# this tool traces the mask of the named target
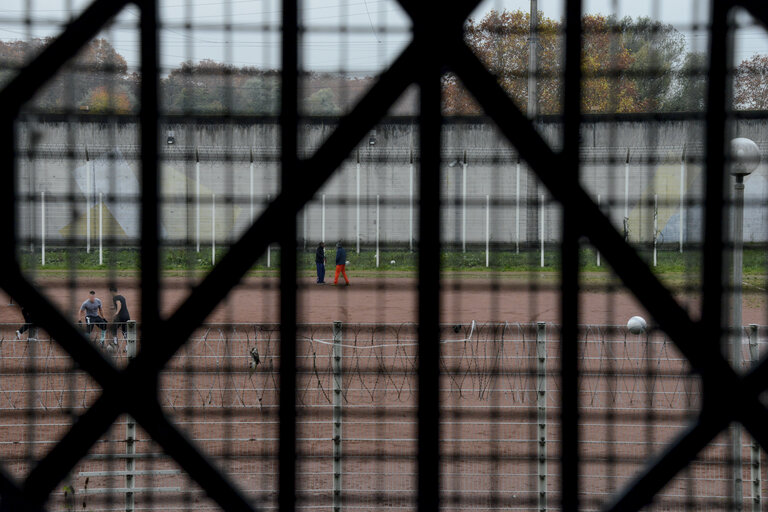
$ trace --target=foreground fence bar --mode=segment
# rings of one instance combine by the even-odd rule
[[[752,512],[761,512],[762,494],[761,478],[762,474],[761,467],[761,452],[760,443],[753,437],[751,445],[751,462],[750,466],[751,470],[750,478],[752,483]],[[749,345],[750,361],[752,366],[756,366],[759,360],[758,337],[758,326],[755,324],[749,324]]]
[[[126,421],[126,466],[125,485],[126,489],[125,498],[125,508],[126,512],[133,512],[135,508],[135,495],[133,491],[135,487],[135,481],[136,425],[135,420],[129,415]],[[126,350],[128,359],[133,361],[137,352],[137,328],[136,321],[131,320],[127,322],[127,327]]]
[[[342,392],[342,323],[337,321],[333,325],[333,356],[332,361],[333,383],[333,502],[333,512],[341,512],[342,504],[342,448],[341,444],[342,428],[342,403],[343,399]]]
[[[537,412],[538,434],[538,508],[539,512],[546,512],[547,508],[547,404],[546,387],[547,374],[546,341],[546,322],[537,322],[536,346],[537,360]]]

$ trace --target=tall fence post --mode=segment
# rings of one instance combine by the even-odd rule
[[[380,239],[380,195],[377,194],[376,197],[376,268],[379,268],[380,262],[380,249],[379,245]]]
[[[333,323],[333,357],[332,361],[333,381],[333,500],[333,512],[341,512],[342,506],[342,402],[343,398],[342,391],[342,323],[338,321]]]
[[[86,161],[86,252],[90,254],[91,230],[91,164],[87,147],[85,147]]]
[[[99,213],[98,217],[99,233],[99,265],[101,266],[103,263],[103,193],[99,193]]]
[[[519,254],[520,234],[520,159],[518,156],[516,167],[516,189],[515,212],[515,238],[516,254]]]
[[[601,256],[600,252],[597,248],[596,251],[596,263],[599,268],[601,265]],[[601,203],[601,196],[599,193],[597,196],[597,203],[598,209],[600,209]]]
[[[326,234],[326,195],[322,193],[321,214],[321,241],[325,244]]]
[[[467,163],[465,160],[462,164],[462,252],[465,253],[466,251],[466,233],[467,211]]]
[[[657,265],[657,249],[658,227],[658,195],[654,193],[654,200],[653,223],[653,231],[654,229],[653,238],[653,266],[656,267]]]
[[[546,382],[547,378],[546,365],[547,354],[546,347],[546,322],[537,322],[536,342],[537,362],[537,412],[538,436],[538,512],[546,512],[547,508],[547,409]]]
[[[761,512],[762,490],[762,485],[761,478],[762,474],[761,467],[761,449],[760,444],[757,440],[753,438],[751,446],[751,473],[750,477],[752,485],[752,512]],[[756,366],[759,360],[758,335],[758,325],[754,324],[749,324],[749,347],[750,359],[752,367]]]
[[[45,204],[45,191],[42,191],[41,194],[41,263],[44,267],[46,263],[46,249],[45,245],[46,239],[46,227]]]
[[[215,198],[215,194],[212,194],[211,209],[211,222],[212,220],[211,229],[211,239],[212,243],[211,247],[212,263],[215,267],[216,261],[216,253],[215,255],[216,247],[216,232],[215,227],[216,223]]]
[[[413,243],[414,239],[413,224],[413,212],[414,192],[413,173],[414,175],[413,152],[412,148],[410,153],[409,176],[409,248],[410,252],[413,252]]]
[[[195,203],[196,201],[195,216],[196,252],[200,253],[200,171],[199,152],[196,146],[195,151],[196,164],[195,167]]]
[[[628,147],[625,164],[624,195],[624,235],[625,241],[629,241],[629,181],[630,159],[630,151]]]
[[[486,268],[490,267],[489,266],[490,242],[489,244],[490,236],[490,195],[486,195],[486,217],[485,221],[486,243]]]
[[[684,239],[685,217],[684,197],[685,197],[686,167],[686,147],[684,145],[681,157],[680,182],[680,203],[679,226],[679,252],[683,254]]]
[[[357,152],[356,175],[356,253],[359,254],[360,252],[360,181],[361,177],[360,174],[361,170],[360,165],[360,153],[359,148]]]
[[[134,512],[134,490],[135,486],[135,452],[136,454],[135,439],[136,427],[135,420],[129,415],[126,421],[126,466],[125,485],[126,489],[125,498],[125,508],[126,512]],[[126,352],[129,361],[133,360],[137,353],[137,325],[135,320],[129,320],[127,323]]]
[[[540,266],[543,268],[545,265],[545,244],[544,240],[545,232],[545,217],[544,200],[544,196],[545,195],[541,194],[540,199],[540,206],[539,208],[540,212],[539,217],[540,215]]]

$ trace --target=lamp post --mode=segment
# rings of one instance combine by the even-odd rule
[[[730,172],[735,177],[734,192],[733,256],[733,323],[734,331],[731,344],[731,358],[733,367],[737,372],[741,370],[742,360],[742,287],[743,259],[744,177],[752,173],[758,166],[760,162],[760,153],[757,144],[752,140],[745,138],[736,138],[731,141],[731,165]],[[741,510],[743,499],[741,427],[736,422],[731,429],[731,442],[733,466],[733,496],[734,504]]]

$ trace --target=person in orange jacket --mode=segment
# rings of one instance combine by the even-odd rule
[[[346,252],[342,245],[340,240],[336,245],[336,268],[334,280],[334,285],[337,285],[339,277],[339,274],[342,274],[348,287],[350,283],[345,270],[346,262]]]

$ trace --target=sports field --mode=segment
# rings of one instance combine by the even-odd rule
[[[559,296],[556,272],[445,272],[443,283],[443,328],[441,332],[443,495],[448,510],[538,510],[542,490],[553,509],[559,498]],[[414,511],[416,459],[417,282],[409,272],[350,271],[352,286],[317,285],[307,272],[299,280],[298,387],[299,510],[331,512],[338,498],[348,510]],[[163,374],[159,391],[165,412],[228,474],[250,499],[268,510],[276,508],[279,382],[279,279],[269,271],[249,275],[195,333]],[[654,330],[636,337],[622,326],[630,316],[648,314],[605,272],[584,274],[581,301],[582,434],[585,510],[596,510],[688,423],[700,407],[700,384],[665,334]],[[37,342],[15,341],[13,332],[22,320],[18,308],[1,296],[0,317],[0,439],[11,473],[24,475],[99,395],[100,389],[42,332]],[[82,510],[123,510],[130,471],[136,510],[211,510],[215,507],[139,427],[134,444],[127,443],[128,418],[122,417],[71,473],[66,485],[75,492],[74,506]],[[684,510],[691,494],[702,511],[722,508],[729,496],[728,437],[722,434],[691,469],[677,477],[661,495],[658,510]],[[36,284],[65,314],[73,316],[92,288],[110,310],[107,285],[113,280],[100,271],[79,271],[75,289],[63,271],[38,273]],[[163,314],[170,314],[187,295],[196,280],[169,271],[163,278]],[[140,291],[136,273],[122,271],[114,280],[140,326]],[[765,324],[766,304],[762,296],[746,294],[743,323]],[[744,436],[744,496],[751,500],[749,437]],[[681,292],[676,295],[696,316],[698,295]],[[678,273],[664,278],[679,291],[693,282]],[[120,367],[127,363],[122,338],[118,352],[104,353]],[[68,508],[63,489],[52,496],[51,510]],[[334,446],[341,448],[341,481],[334,481]],[[764,352],[762,329],[754,337],[758,352]],[[139,329],[141,342],[162,343]],[[334,349],[341,354],[339,374],[334,372]],[[338,444],[334,441],[336,423],[342,431]],[[768,487],[766,479],[759,477],[761,493]],[[334,334],[333,321],[343,322]]]

